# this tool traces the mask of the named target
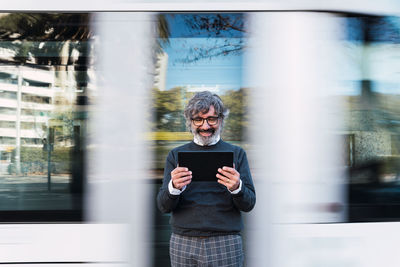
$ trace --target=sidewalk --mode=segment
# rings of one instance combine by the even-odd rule
[[[0,210],[55,210],[72,209],[73,207],[72,196],[69,189],[69,183],[70,177],[65,175],[51,175],[51,191],[48,191],[48,186],[47,175],[30,175],[26,176],[6,175],[0,175]]]

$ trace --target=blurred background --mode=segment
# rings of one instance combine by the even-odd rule
[[[220,3],[200,7],[189,3],[178,8],[171,2],[160,6],[142,3],[120,2],[114,5],[100,4],[98,8],[64,9],[42,1],[31,13],[8,5],[0,15],[0,223],[0,264],[18,266],[79,266],[86,264],[101,266],[169,266],[170,214],[161,214],[156,207],[155,197],[162,183],[164,163],[169,150],[193,139],[186,127],[182,109],[194,93],[206,90],[219,94],[230,111],[221,136],[225,141],[241,146],[247,151],[257,195],[257,204],[253,211],[244,215],[245,225],[243,236],[246,254],[246,266],[396,266],[396,246],[400,217],[400,11],[397,3],[366,4],[361,8],[357,3],[324,5],[309,1],[302,4],[266,2],[254,2],[248,7],[233,1],[231,10]]]

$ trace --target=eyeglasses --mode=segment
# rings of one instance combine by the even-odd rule
[[[205,120],[207,121],[208,125],[213,126],[217,124],[218,122],[219,117],[217,117],[213,116],[213,117],[202,118],[200,117],[192,118],[192,121],[195,126],[201,126],[203,125]]]

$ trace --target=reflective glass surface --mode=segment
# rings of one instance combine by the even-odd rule
[[[347,39],[342,42],[350,59],[348,69],[347,78],[342,84],[346,92],[341,95],[345,114],[343,126],[345,131],[344,137],[345,147],[345,162],[349,169],[348,181],[349,221],[400,221],[400,187],[399,180],[400,176],[399,145],[398,139],[400,131],[399,125],[400,117],[399,103],[400,87],[399,65],[400,39],[400,21],[398,17],[371,16],[349,16],[344,19]]]
[[[158,37],[157,42],[154,83],[152,92],[153,102],[153,113],[154,119],[151,126],[152,147],[154,158],[152,165],[152,176],[156,185],[155,192],[157,192],[163,177],[163,170],[167,154],[172,148],[192,141],[193,137],[188,128],[183,113],[188,100],[197,92],[210,91],[219,95],[229,110],[229,115],[226,119],[221,139],[236,144],[246,145],[246,127],[248,122],[246,108],[248,104],[248,97],[249,89],[243,78],[243,58],[246,51],[245,45],[248,33],[246,28],[247,18],[244,13],[177,13],[160,13],[157,18]],[[171,230],[169,224],[170,214],[161,214],[155,206],[156,214],[155,218],[154,261],[154,266],[169,266],[168,247]],[[193,120],[194,125],[202,125],[202,120],[198,121]],[[208,120],[211,126],[214,121]]]
[[[45,13],[0,13],[0,186],[0,220],[9,221],[78,221],[82,219],[82,196],[84,189],[84,149],[86,129],[86,105],[80,103],[79,99],[88,97],[89,83],[88,73],[90,68],[90,48],[91,30],[89,24],[89,14]]]

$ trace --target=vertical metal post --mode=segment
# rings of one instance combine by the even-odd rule
[[[17,99],[16,120],[16,150],[15,159],[16,169],[16,173],[18,176],[21,172],[20,154],[21,150],[21,110],[22,92],[21,94],[22,88],[22,80],[21,66],[18,66],[18,74],[17,78],[18,83],[17,94]]]
[[[47,174],[48,182],[48,191],[51,191],[51,153],[53,149],[54,139],[54,128],[50,128],[49,126],[48,131],[48,141],[46,147],[47,145],[47,149],[48,167],[48,176]]]
[[[51,155],[50,144],[47,144],[48,148],[47,146],[47,150],[48,166],[48,173],[47,177],[48,183],[48,191],[51,191]]]

